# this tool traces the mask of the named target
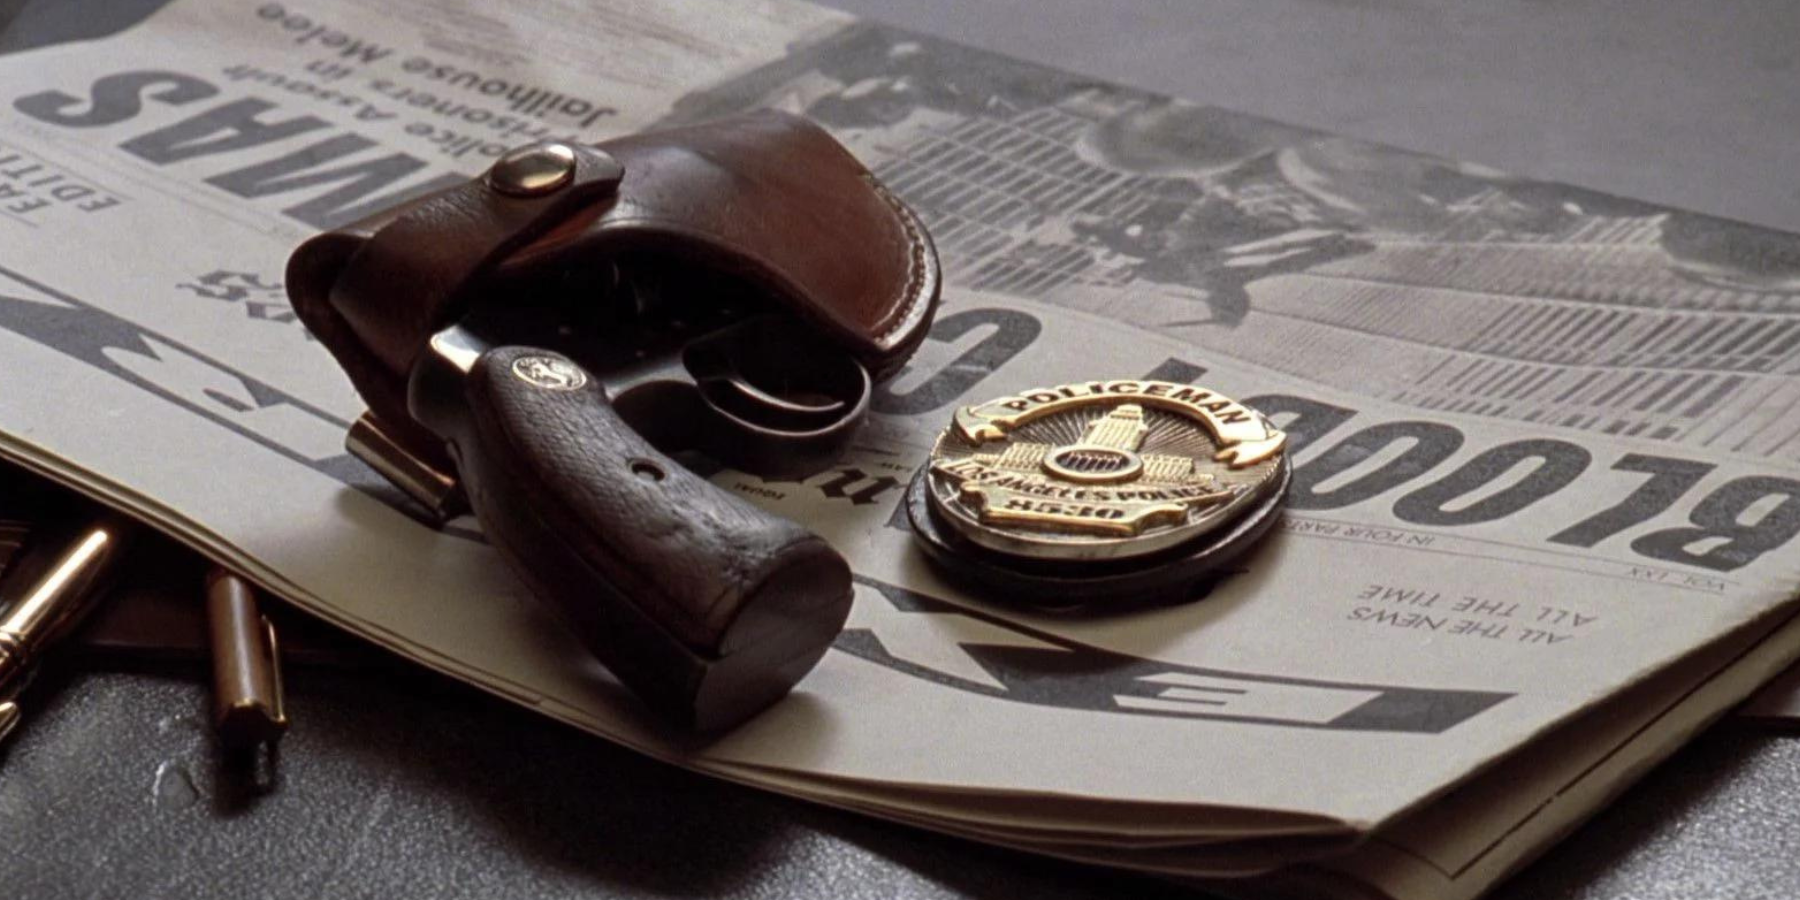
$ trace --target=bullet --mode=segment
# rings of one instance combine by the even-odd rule
[[[241,578],[218,566],[206,578],[206,601],[213,662],[214,690],[213,704],[215,729],[224,748],[236,752],[276,743],[288,727],[283,701],[276,634],[272,625],[259,609],[254,588]]]
[[[27,553],[18,576],[0,584],[0,607],[6,610],[0,618],[0,740],[15,728],[21,715],[16,700],[46,648],[73,629],[91,608],[124,549],[135,526],[127,520],[107,513],[91,523],[57,531]],[[34,564],[51,555],[54,559],[42,569]],[[28,581],[20,580],[34,571],[42,571]],[[23,590],[13,590],[23,582]]]

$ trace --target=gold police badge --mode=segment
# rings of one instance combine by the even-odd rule
[[[1043,587],[1074,584],[1110,585],[1129,594],[1129,585],[1164,585],[1156,571],[1167,568],[1176,582],[1195,575],[1243,549],[1271,524],[1288,476],[1285,434],[1253,410],[1204,387],[1145,380],[1108,380],[1037,389],[959,409],[938,439],[909,496],[909,514],[928,551],[959,566],[1010,570],[1050,579]]]

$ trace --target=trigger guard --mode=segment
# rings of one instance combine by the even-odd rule
[[[618,415],[666,454],[692,450],[728,467],[768,478],[791,478],[814,474],[830,466],[846,451],[869,407],[873,382],[859,363],[851,360],[860,386],[853,397],[834,398],[830,408],[837,412],[812,427],[780,427],[739,414],[708,396],[707,382],[713,382],[712,391],[735,390],[722,383],[728,376],[716,374],[698,378],[678,360],[668,360],[640,371],[600,378]]]
[[[866,371],[857,363],[851,362],[862,376],[863,388],[852,402],[836,401],[841,413],[824,425],[806,430],[781,429],[747,419],[714,402],[701,387],[701,422],[697,423],[696,449],[733,468],[765,477],[788,478],[810,475],[829,467],[844,454],[866,414],[872,390]]]
[[[811,417],[841,417],[843,411],[849,404],[837,398],[831,398],[830,402],[821,404],[804,404],[768,393],[740,376],[706,380],[703,390],[716,388],[733,392],[747,402],[769,408],[776,416]]]
[[[830,467],[844,455],[869,409],[869,390],[864,388],[858,399],[845,405],[842,414],[826,425],[803,432],[767,427],[742,418],[702,397],[697,446],[699,451],[739,471],[781,479],[810,475]]]
[[[818,391],[818,396],[828,398],[828,403],[806,403],[776,395],[763,389],[735,372],[728,375],[695,378],[695,387],[703,404],[713,413],[745,430],[801,438],[855,424],[866,412],[872,389],[872,381],[860,364],[845,357],[844,362],[854,373],[856,383],[838,396]]]
[[[802,438],[851,426],[865,414],[872,390],[872,379],[862,363],[795,323],[774,315],[744,320],[693,343],[683,351],[681,361],[702,402],[724,420],[747,432],[764,432]]]

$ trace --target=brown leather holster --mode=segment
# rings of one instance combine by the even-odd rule
[[[516,286],[540,284],[558,269],[599,270],[610,264],[697,269],[740,280],[856,357],[877,381],[893,373],[925,337],[939,293],[940,275],[935,249],[917,217],[824,130],[807,120],[774,110],[699,125],[619,138],[590,147],[575,145],[579,167],[567,188],[541,197],[511,197],[495,191],[481,177],[305,241],[290,258],[286,280],[296,313],[337,359],[375,415],[413,452],[442,463],[437,439],[417,426],[406,412],[404,384],[425,340],[483,296],[501,298]],[[614,182],[612,165],[595,159],[597,149],[623,165],[623,177]]]
[[[867,407],[870,384],[896,371],[927,334],[941,282],[936,255],[920,221],[824,130],[793,115],[763,112],[706,124],[624,137],[593,146],[537,145],[504,157],[487,175],[307,241],[290,259],[287,286],[301,319],[337,358],[371,409],[359,424],[406,459],[401,466],[352,439],[352,450],[428,506],[434,502],[407,464],[465,489],[488,538],[623,682],[671,717],[700,729],[729,726],[780,696],[823,655],[848,613],[851,583],[846,563],[818,537],[698,478],[663,453],[690,449],[745,471],[791,478],[817,469],[844,448]]]

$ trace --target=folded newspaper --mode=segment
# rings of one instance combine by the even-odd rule
[[[178,1],[120,37],[0,57],[0,402],[0,453],[149,520],[315,614],[426,665],[645,753],[737,781],[978,840],[1257,894],[1452,899],[1480,895],[1800,654],[1800,238],[1326,135],[1084,79],[784,0],[496,4]],[[593,139],[757,107],[782,107],[824,123],[927,219],[946,264],[945,309],[913,365],[879,391],[857,450],[832,470],[792,483],[721,472],[716,483],[814,527],[850,558],[858,576],[855,612],[834,649],[788,700],[723,739],[700,745],[661,730],[534,604],[469,523],[434,531],[342,447],[362,404],[286,303],[280,272],[304,236],[479,172],[504,149],[539,138]],[[1030,387],[1102,376],[1197,380],[1261,409],[1290,433],[1296,466],[1289,513],[1275,534],[1202,602],[1147,613],[1079,620],[1034,614],[947,586],[924,564],[896,510],[903,485],[956,405]]]

